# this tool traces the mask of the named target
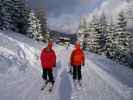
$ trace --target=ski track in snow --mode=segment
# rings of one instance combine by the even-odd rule
[[[70,100],[71,94],[72,96],[72,91],[71,82],[70,78],[68,74],[68,70],[67,70],[69,66],[68,65],[69,61],[68,50],[67,52],[66,48],[62,51],[61,55],[62,54],[61,58],[63,59],[61,59],[62,65],[61,63],[62,69],[62,71],[60,75],[61,76],[59,89],[60,99],[58,100]]]
[[[131,100],[133,99],[129,97],[125,97],[113,88],[109,83],[109,82],[101,77],[98,72],[99,70],[96,68],[99,66],[88,57],[86,61],[85,66],[82,67],[82,79],[83,77],[82,83],[82,87],[79,88],[75,86],[73,82],[72,77],[68,72],[70,67],[69,62],[70,52],[71,54],[72,49],[70,46],[68,50],[65,48],[56,46],[54,47],[57,53],[57,64],[55,69],[54,67],[54,75],[56,82],[53,90],[52,93],[48,93],[48,91],[44,90],[45,91],[40,91],[43,81],[41,77],[42,71],[41,73],[41,68],[39,59],[40,49],[42,49],[38,47],[36,48],[31,46],[27,44],[14,39],[10,37],[4,35],[0,33],[0,41],[1,39],[0,48],[0,100]]]

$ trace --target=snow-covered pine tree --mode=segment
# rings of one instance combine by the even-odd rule
[[[83,42],[83,49],[85,50],[89,49],[89,36],[90,38],[89,30],[89,26],[86,26],[86,29],[84,31],[84,35],[83,39],[84,37]]]
[[[90,49],[88,48],[90,47],[89,44],[90,39],[89,36],[90,36],[89,33],[88,29],[84,30],[84,31],[83,44],[82,45],[84,50]]]
[[[82,48],[83,48],[83,43],[84,45],[83,40],[84,42],[85,31],[87,26],[86,19],[85,18],[81,18],[79,27],[77,31],[77,39],[80,43]]]
[[[127,57],[127,61],[128,65],[132,67],[133,69],[133,33],[132,32],[128,32],[129,36],[129,46],[128,50],[129,48],[128,52],[129,50]]]
[[[99,22],[99,27],[98,31],[99,37],[99,43],[100,47],[99,50],[102,54],[103,53],[105,52],[107,47],[105,46],[107,46],[106,42],[107,44],[107,39],[108,35],[107,28],[108,27],[106,19],[106,15],[103,13],[105,12],[103,12],[100,17]]]
[[[115,54],[116,47],[117,43],[115,43],[116,31],[114,30],[116,30],[114,22],[112,17],[111,16],[110,21],[107,28],[108,36],[107,34],[106,48],[106,56],[109,58],[113,59]]]
[[[11,29],[15,27],[14,26],[12,22],[11,15],[10,11],[12,10],[10,9],[12,4],[12,1],[10,0],[0,0],[0,30],[13,30]]]
[[[120,11],[118,18],[117,29],[117,36],[116,41],[118,44],[117,45],[118,51],[117,49],[116,55],[117,59],[125,63],[126,63],[126,56],[128,55],[129,49],[129,35],[127,31],[127,20],[124,14],[124,11]]]
[[[1,30],[2,20],[2,15],[3,17],[2,13],[2,9],[3,5],[1,0],[0,2],[0,28]]]
[[[43,40],[42,41],[46,42],[47,41],[49,37],[47,24],[47,20],[46,11],[43,9],[37,9],[36,8],[35,13],[37,17],[40,21],[41,25],[42,33],[41,33],[43,37]]]
[[[96,27],[96,18],[94,15],[92,21],[88,22],[87,24],[88,24],[85,30],[84,31],[83,44],[83,48],[92,52],[96,52],[97,51],[96,44],[97,42],[95,40],[96,38],[95,33],[96,35],[96,30],[95,25]]]
[[[87,22],[85,18],[82,18],[80,23],[78,35],[78,41],[80,41],[82,45],[82,47],[84,50],[88,50],[96,53],[100,52],[98,51],[100,47],[99,44],[99,36],[98,31],[99,27],[98,18],[95,14],[92,19],[93,20],[88,23]]]
[[[92,37],[92,43],[91,47],[93,52],[100,54],[100,46],[101,48],[100,44],[100,41],[101,37],[100,39],[101,35],[100,37],[99,26],[99,21],[97,16],[95,15],[94,14],[91,24],[91,34],[94,34],[92,35],[93,39]]]
[[[29,37],[34,39],[35,40],[42,40],[43,38],[42,34],[40,33],[42,32],[41,27],[40,20],[36,17],[34,12],[32,11],[34,10],[30,10],[29,17],[28,22],[29,20],[29,23],[27,33],[29,34],[27,34]]]
[[[26,34],[28,23],[28,17],[29,9],[26,4],[26,0],[12,0],[12,2],[11,13],[10,11],[13,22],[14,26],[15,24],[15,29],[12,31],[20,32],[18,33]]]
[[[128,63],[132,68],[133,64],[133,59],[132,61],[133,57],[133,1],[131,0],[127,0],[128,3],[126,11],[127,23],[127,27],[129,35],[129,40],[128,38],[129,42],[129,51],[127,61]]]

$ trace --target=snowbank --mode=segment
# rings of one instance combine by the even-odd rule
[[[128,100],[132,100],[133,98],[133,70],[125,66],[121,65],[118,64],[110,60],[105,57],[100,56],[95,54],[89,53],[87,54],[89,61],[88,59],[87,63],[91,63],[93,67],[90,67],[105,81],[113,88],[121,95],[125,97],[124,98]]]

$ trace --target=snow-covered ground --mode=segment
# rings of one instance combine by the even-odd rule
[[[8,32],[4,33],[0,32],[0,100],[133,100],[133,70],[128,68],[124,66],[122,66],[112,61],[100,56],[90,53],[86,53],[86,61],[85,66],[82,67],[83,80],[82,81],[82,87],[78,88],[77,89],[73,83],[71,75],[68,72],[69,68],[69,57],[72,50],[72,46],[71,48],[70,46],[68,50],[64,47],[54,44],[54,49],[56,50],[57,60],[57,64],[55,69],[54,70],[54,76],[56,80],[54,89],[53,89],[52,93],[48,93],[47,91],[40,91],[41,85],[42,87],[43,81],[40,74],[42,74],[41,69],[39,57],[41,49],[46,46],[45,44],[41,43],[33,42],[35,41],[29,39],[24,36],[12,32]]]

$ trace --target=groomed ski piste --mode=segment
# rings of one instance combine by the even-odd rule
[[[72,76],[68,73],[70,65],[69,64],[69,57],[74,46],[70,46],[67,50],[66,47],[65,47],[54,44],[54,48],[56,52],[57,58],[57,63],[56,68],[54,68],[55,85],[52,92],[50,94],[47,90],[41,91],[40,90],[43,83],[41,76],[42,75],[40,61],[39,56],[42,48],[46,46],[45,44],[36,42],[22,35],[16,33],[10,32],[0,32],[0,100],[133,100],[133,70],[128,68],[128,67],[120,65],[104,57],[88,52],[84,53],[86,54],[86,59],[85,66],[82,67],[82,73],[83,77],[82,82],[82,86],[80,87],[75,86],[72,79]]]

